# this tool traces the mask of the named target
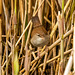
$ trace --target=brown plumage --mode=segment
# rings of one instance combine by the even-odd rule
[[[38,47],[40,47],[48,44],[50,39],[48,34],[47,33],[47,32],[43,25],[41,25],[38,17],[36,16],[32,18],[33,28],[31,35],[31,39],[30,42],[31,42],[33,46]]]

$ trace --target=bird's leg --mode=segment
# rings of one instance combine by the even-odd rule
[[[41,47],[37,47],[39,48],[36,50],[38,50],[38,54],[39,58],[41,58],[40,55],[40,51]]]
[[[38,55],[40,59],[40,52],[38,48]]]
[[[48,51],[48,46],[46,46],[45,51],[49,52]]]

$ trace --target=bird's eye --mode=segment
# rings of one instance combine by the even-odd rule
[[[37,36],[41,37],[40,34],[37,34]]]

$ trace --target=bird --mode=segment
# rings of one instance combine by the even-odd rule
[[[41,25],[40,21],[38,17],[39,16],[36,16],[32,17],[32,19],[33,27],[31,35],[31,41],[30,39],[31,44],[35,47],[43,47],[43,46],[48,44],[50,40],[50,37],[47,32],[43,25]]]

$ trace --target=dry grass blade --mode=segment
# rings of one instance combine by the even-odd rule
[[[74,30],[73,39],[73,43],[74,55],[74,72],[75,70],[75,17],[74,19]]]
[[[51,62],[60,57],[60,55],[59,55],[55,57],[50,60],[49,60],[45,63],[47,64]],[[72,51],[74,50],[72,49],[69,50],[65,52],[64,51],[64,55],[65,55],[71,52]],[[45,64],[40,64],[39,67],[41,67]]]
[[[1,43],[2,39],[2,17],[1,19],[2,15],[2,0],[0,0],[0,16],[1,14],[0,21],[0,75],[2,74],[1,70],[1,66],[2,56],[2,41]]]
[[[73,51],[71,55],[72,56],[70,56],[67,64],[65,70],[64,75],[68,75],[70,71],[72,66],[73,56],[72,57]]]

